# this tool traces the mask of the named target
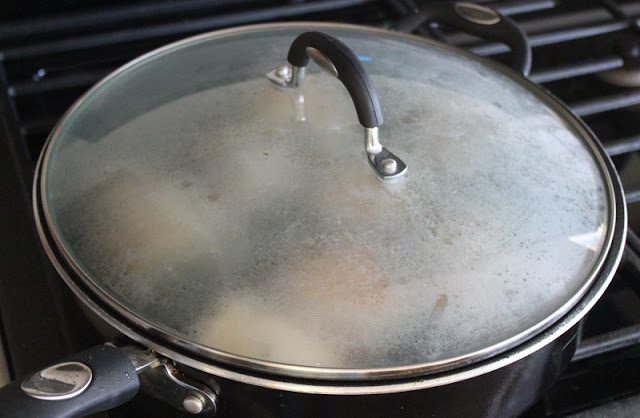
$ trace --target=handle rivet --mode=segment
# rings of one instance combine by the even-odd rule
[[[387,175],[391,175],[395,173],[397,169],[397,162],[393,159],[389,158],[382,161],[381,164],[382,171]]]
[[[186,411],[193,414],[198,414],[203,411],[205,405],[205,401],[199,394],[191,393],[183,399],[183,406]]]
[[[290,77],[290,75],[291,71],[289,66],[285,65],[283,66],[281,66],[276,69],[276,75],[280,77],[285,79]]]

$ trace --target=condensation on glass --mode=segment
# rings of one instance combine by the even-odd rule
[[[142,59],[94,91],[61,126],[53,140],[46,167],[45,198],[52,229],[75,264],[106,295],[152,325],[182,339],[223,352],[271,362],[322,368],[377,369],[441,362],[490,349],[539,327],[568,305],[588,282],[605,246],[610,208],[603,173],[584,139],[545,102],[509,77],[469,58],[435,46],[347,29],[327,29],[356,52],[376,85],[386,120],[379,137],[410,166],[405,179],[391,185],[378,181],[363,156],[362,131],[349,96],[341,84],[311,65],[305,81],[303,110],[296,94],[273,87],[263,75],[284,62],[289,44],[302,30],[286,29],[200,39]]]

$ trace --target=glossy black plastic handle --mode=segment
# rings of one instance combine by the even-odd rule
[[[526,35],[513,20],[488,7],[466,2],[454,2],[456,3],[433,4],[429,3],[422,6],[418,12],[410,15],[396,23],[395,29],[402,32],[411,32],[424,23],[441,23],[488,40],[498,41],[506,44],[512,49],[512,66],[515,70],[520,72],[525,76],[529,75],[531,67],[531,48]]]
[[[54,417],[58,418],[81,417],[118,406],[128,401],[134,397],[140,385],[135,367],[126,353],[112,346],[102,345],[81,352],[57,364],[72,362],[82,363],[90,368],[92,376],[88,386],[79,394],[71,398],[62,400],[38,399],[27,394],[21,387],[25,379],[19,379],[0,389],[0,417]],[[36,378],[35,388],[41,387]],[[74,379],[66,377],[66,382]],[[63,388],[66,383],[60,382]]]
[[[372,82],[357,56],[343,43],[337,39],[321,32],[307,32],[298,36],[293,42],[289,50],[287,60],[293,67],[305,68],[309,61],[309,53],[316,59],[324,60],[323,69],[328,70],[327,66],[334,66],[329,71],[341,81],[348,91],[354,103],[360,124],[367,128],[380,127],[383,123],[383,117],[377,94]]]

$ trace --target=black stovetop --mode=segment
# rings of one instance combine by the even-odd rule
[[[197,33],[241,24],[290,20],[339,21],[386,27],[415,8],[414,0],[282,0],[209,1],[205,0],[108,2],[101,0],[37,2],[10,0],[0,18],[0,237],[0,313],[1,329],[13,376],[21,375],[76,350],[100,343],[100,336],[86,320],[68,290],[50,266],[37,240],[31,209],[30,189],[36,159],[47,135],[64,111],[89,87],[118,66],[160,45]],[[640,392],[640,173],[640,1],[608,0],[504,0],[483,2],[512,17],[529,36],[533,49],[533,65],[530,79],[543,85],[583,118],[601,140],[619,172],[625,191],[629,213],[629,236],[623,262],[610,288],[583,322],[579,348],[570,366],[546,396],[525,415],[530,416],[557,416],[604,405]],[[420,27],[417,32],[473,51],[507,63],[507,48],[443,27]],[[610,83],[613,76],[625,87]]]

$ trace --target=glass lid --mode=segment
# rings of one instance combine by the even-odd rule
[[[319,378],[376,378],[428,373],[483,359],[523,342],[558,319],[576,303],[592,283],[611,243],[612,211],[611,185],[591,139],[558,105],[512,73],[455,50],[412,37],[379,30],[337,25],[286,24],[257,26],[203,35],[160,49],[120,69],[79,101],[53,132],[43,161],[41,197],[48,228],[65,259],[102,302],[127,318],[199,354],[221,362]],[[351,48],[376,90],[385,122],[375,129],[362,120],[362,98],[311,61],[302,79],[299,67],[285,67],[288,49],[299,34],[314,29],[335,37]],[[342,63],[318,42],[301,50],[339,77],[347,73]],[[375,135],[392,157],[377,160]],[[390,182],[383,173],[401,173]],[[283,79],[287,87],[277,86],[273,77]]]

